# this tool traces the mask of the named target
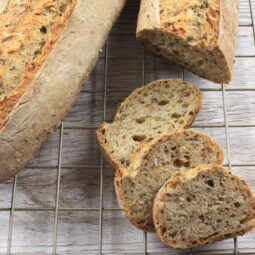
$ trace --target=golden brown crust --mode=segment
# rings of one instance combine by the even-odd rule
[[[233,179],[234,177],[238,181],[244,182],[243,180],[237,176],[228,169],[227,168],[217,164],[209,164],[207,165],[203,165],[196,168],[190,170],[185,173],[181,171],[177,172],[162,186],[157,195],[154,201],[153,210],[153,220],[155,223],[156,230],[158,234],[162,241],[169,246],[176,248],[180,248],[184,249],[189,248],[200,246],[204,244],[211,243],[211,242],[223,240],[229,238],[233,238],[244,234],[255,228],[255,219],[254,221],[254,225],[247,228],[243,230],[232,233],[227,233],[223,235],[218,234],[218,235],[205,240],[197,240],[196,245],[192,245],[186,246],[185,245],[171,242],[171,240],[167,239],[161,234],[161,230],[158,226],[159,219],[159,215],[161,208],[160,206],[161,202],[165,196],[167,187],[171,186],[182,181],[183,175],[187,178],[191,178],[195,177],[197,173],[206,169],[208,171],[212,171],[216,168],[219,171],[230,173]],[[248,184],[245,184],[246,188],[245,189],[248,194],[254,198],[254,204],[253,208],[255,208],[255,197],[250,188]],[[253,217],[255,218],[255,214]]]
[[[11,112],[7,121],[0,131],[0,183],[12,177],[27,164],[27,162],[33,158],[35,152],[39,149],[41,145],[57,128],[66,115],[89,76],[89,74],[93,68],[108,34],[109,30],[125,4],[125,0],[104,0],[97,1],[77,0],[77,8],[74,9],[72,16],[63,33],[57,41],[51,53],[35,77],[30,87],[20,99]],[[95,20],[95,13],[98,18]]]
[[[76,0],[70,0],[72,3],[68,8],[63,16],[59,17],[55,24],[53,26],[50,32],[50,36],[46,38],[46,43],[41,54],[33,60],[27,63],[22,80],[14,90],[3,99],[0,103],[0,130],[6,122],[9,116],[9,114],[22,96],[30,87],[36,75],[48,57],[54,46],[56,42],[59,38],[63,32],[67,23],[71,16],[76,4]],[[12,15],[12,19],[11,22],[19,25],[11,28],[11,33],[17,32],[21,32],[23,34],[28,34],[24,37],[27,41],[32,30],[33,32],[34,26],[38,26],[38,14],[43,11],[41,10],[45,4],[40,1],[39,4],[34,2],[28,3],[26,8],[30,11],[23,12],[19,15]],[[0,18],[0,22],[3,26],[10,22],[9,17],[11,16],[3,16],[3,14]],[[18,47],[9,46],[5,45],[7,46],[6,51],[10,54],[16,51],[18,51]],[[11,1],[9,0],[7,3]],[[11,36],[12,34],[8,35]],[[1,73],[0,76],[1,79]]]
[[[187,12],[184,10],[194,8],[199,5],[198,1],[194,0],[181,0],[183,1],[176,0],[172,1],[166,0],[159,0],[160,4],[160,29],[164,32],[176,34],[180,37],[190,40],[194,37],[194,31],[192,31],[191,26],[192,22],[202,16],[199,12]],[[199,41],[195,42],[201,47],[209,46],[213,48],[217,43],[219,32],[220,10],[220,4],[219,0],[212,0],[208,3],[208,7],[204,6],[206,13],[206,22],[204,22],[199,32],[201,33]],[[172,10],[176,10],[175,14]]]
[[[105,126],[108,124],[106,123],[104,121],[96,131],[97,139],[101,152],[106,160],[108,164],[109,164],[112,169],[117,169],[119,165],[117,161],[115,159],[107,149],[104,135],[105,131]]]
[[[224,154],[221,148],[214,139],[203,133],[192,129],[178,131],[171,134],[160,134],[148,139],[148,142],[141,143],[137,151],[132,154],[130,158],[130,165],[129,169],[121,168],[123,167],[118,167],[115,176],[115,189],[116,193],[120,206],[123,210],[125,214],[132,223],[138,228],[144,231],[149,232],[156,232],[154,224],[145,226],[138,223],[133,217],[130,213],[129,206],[125,201],[125,195],[121,185],[121,181],[125,178],[132,178],[139,171],[139,167],[142,160],[149,152],[152,147],[160,141],[166,139],[170,139],[170,137],[174,137],[176,140],[180,136],[185,132],[192,134],[198,134],[203,137],[206,137],[211,145],[216,147],[219,153],[218,158],[217,164],[222,164],[224,158]]]

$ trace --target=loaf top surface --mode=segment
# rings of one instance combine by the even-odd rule
[[[21,97],[29,88],[35,76],[49,55],[55,43],[63,31],[67,22],[70,18],[76,4],[76,0],[43,0],[37,1],[33,0],[11,1],[3,0],[0,16],[0,106],[0,129],[4,124],[8,117],[8,113],[10,112]]]
[[[220,0],[170,0],[159,0],[160,6],[159,5],[160,16],[160,27],[162,31],[176,34],[181,37],[188,41],[190,44],[194,45],[213,47],[217,44],[219,30],[220,10]]]
[[[175,173],[172,178],[165,183],[158,193],[154,202],[153,217],[157,232],[163,242],[176,248],[189,248],[193,247],[214,241],[242,235],[255,227],[255,198],[248,184],[225,167],[215,164],[210,164],[197,167],[184,173],[180,171]]]

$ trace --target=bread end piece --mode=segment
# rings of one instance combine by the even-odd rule
[[[156,55],[175,63],[201,77],[219,84],[227,84],[231,81],[235,56],[238,31],[238,14],[239,0],[229,0],[221,1],[217,0],[207,1],[200,1],[200,5],[195,6],[192,1],[184,5],[182,0],[175,2],[159,0],[153,2],[158,7],[153,10],[150,6],[150,0],[142,0],[140,9],[136,36],[143,46]]]

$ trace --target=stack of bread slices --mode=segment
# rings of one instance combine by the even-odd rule
[[[247,183],[239,178],[229,170],[221,165],[223,161],[223,151],[214,139],[203,133],[189,128],[192,122],[201,108],[203,96],[199,89],[193,84],[177,79],[165,79],[156,81],[137,89],[120,104],[112,124],[103,123],[97,131],[98,142],[107,161],[115,170],[115,186],[118,200],[125,214],[134,225],[140,229],[149,232],[157,232],[163,242],[170,246],[177,248],[190,248],[217,240],[238,236],[243,234],[255,227],[255,198]]]

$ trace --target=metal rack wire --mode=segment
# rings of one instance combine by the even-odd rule
[[[99,207],[95,208],[61,208],[59,204],[60,184],[60,178],[61,170],[70,166],[62,166],[63,133],[65,129],[91,129],[95,130],[97,126],[88,126],[74,127],[66,125],[66,126],[62,123],[60,130],[58,154],[57,173],[56,198],[55,207],[51,208],[19,208],[15,207],[16,190],[17,182],[17,175],[14,179],[12,189],[11,208],[0,208],[0,211],[9,211],[10,214],[7,251],[6,255],[11,255],[14,214],[15,211],[49,211],[54,212],[54,221],[53,244],[52,254],[57,255],[57,244],[58,222],[58,218],[59,212],[68,211],[95,211],[99,212],[98,227],[99,227],[98,248],[98,254],[102,255],[103,231],[103,215],[105,211],[113,211],[120,210],[120,208],[103,208],[103,202],[104,172],[105,164],[102,156],[101,155],[100,165],[77,165],[76,168],[96,168],[100,167],[100,198]],[[214,125],[193,125],[193,128],[209,128],[220,127],[225,128],[225,132],[227,156],[227,164],[230,169],[234,166],[255,166],[255,164],[232,164],[231,159],[229,142],[230,140],[228,131],[229,127],[255,127],[255,125],[246,124],[230,125],[228,121],[226,99],[226,91],[238,91],[238,89],[234,89],[228,88],[223,85],[218,89],[213,89],[213,91],[217,90],[222,92],[224,120],[224,124]],[[233,239],[233,249],[224,250],[198,251],[194,253],[191,248],[189,251],[177,251],[165,253],[147,253],[147,234],[144,232],[143,243],[143,253],[136,253],[139,254],[162,254],[160,255],[169,254],[215,254],[255,254],[255,249],[239,249],[237,238]],[[117,92],[125,92],[125,90],[113,90],[107,89],[107,79],[108,59],[113,57],[108,57],[108,39],[107,41],[104,59],[105,63],[104,76],[104,90],[86,90],[85,93],[98,92],[103,92],[103,121],[106,117],[106,109],[107,93],[112,91]],[[255,30],[254,3],[250,0],[249,1],[254,39],[255,44]],[[145,53],[143,53],[142,60],[142,75],[143,85],[145,82]],[[31,166],[30,168],[55,168],[55,166],[44,166],[39,165],[35,166]],[[201,90],[207,91],[211,91],[212,89],[209,88]],[[184,74],[184,70],[182,70],[182,78],[185,79]],[[249,91],[255,91],[255,88],[247,89]]]

